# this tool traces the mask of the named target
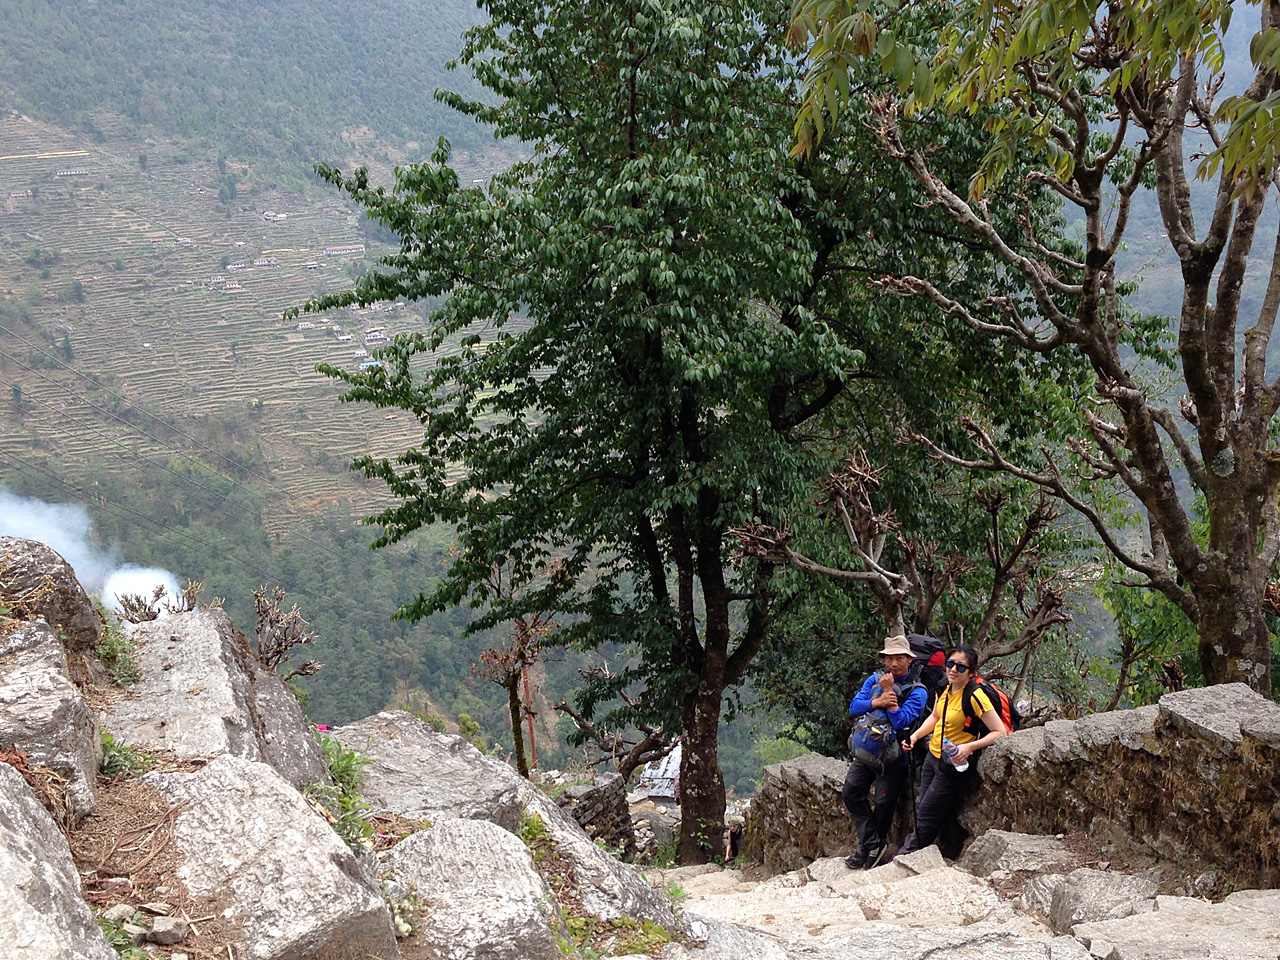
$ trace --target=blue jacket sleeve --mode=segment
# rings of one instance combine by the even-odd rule
[[[915,721],[924,710],[928,697],[927,691],[923,687],[917,686],[912,689],[896,711],[886,711],[890,721],[895,730],[903,729]]]
[[[872,709],[871,702],[874,695],[873,688],[878,688],[878,673],[873,673],[864,683],[859,692],[851,702],[849,708],[849,713],[854,716],[859,716],[866,713]]]

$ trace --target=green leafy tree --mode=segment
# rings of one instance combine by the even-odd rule
[[[497,97],[492,106],[443,95],[455,107],[536,148],[534,158],[495,178],[484,190],[461,187],[443,146],[430,164],[400,167],[393,190],[372,187],[362,169],[349,177],[323,166],[319,172],[402,237],[401,249],[347,292],[310,303],[307,310],[397,298],[447,297],[425,333],[403,336],[379,352],[384,366],[361,373],[321,367],[351,385],[345,399],[407,409],[424,423],[423,442],[392,460],[362,458],[358,469],[387,483],[400,502],[375,517],[386,545],[438,520],[457,526],[459,549],[445,580],[399,613],[413,620],[468,600],[488,610],[474,625],[482,628],[538,610],[562,613],[562,639],[583,645],[616,644],[632,653],[629,664],[580,698],[588,713],[629,688],[625,719],[660,723],[683,732],[681,857],[705,860],[704,838],[721,831],[724,797],[716,741],[723,699],[767,640],[773,598],[768,564],[733,565],[730,529],[806,496],[813,455],[795,441],[795,432],[840,393],[858,358],[811,309],[825,278],[829,253],[844,237],[839,211],[817,199],[808,173],[787,158],[791,66],[777,12],[744,2],[613,4],[486,2],[492,22],[469,33],[461,59]],[[554,563],[556,574],[515,602],[493,596],[485,581],[495,561],[504,563],[515,587],[532,582]]]
[[[794,39],[811,41],[806,103],[798,116],[796,154],[805,155],[848,101],[849,63],[870,57],[897,83],[897,94],[875,105],[880,144],[918,181],[917,201],[933,205],[976,245],[1000,257],[1010,272],[1024,278],[1029,292],[1020,298],[959,296],[945,275],[906,274],[885,278],[887,290],[923,300],[982,334],[1041,357],[1072,350],[1088,360],[1098,380],[1085,429],[1065,453],[1048,452],[1037,462],[1009,454],[999,437],[971,423],[978,454],[965,456],[938,445],[935,454],[972,469],[1013,474],[1059,497],[1084,516],[1117,561],[1130,571],[1129,584],[1160,593],[1196,626],[1202,672],[1207,683],[1243,682],[1266,694],[1271,690],[1271,639],[1264,613],[1266,589],[1280,554],[1280,455],[1271,426],[1280,404],[1280,381],[1267,373],[1267,356],[1280,296],[1280,246],[1264,257],[1269,278],[1260,302],[1242,310],[1242,293],[1275,169],[1273,107],[1280,94],[1280,6],[1263,2],[1250,48],[1253,72],[1234,90],[1221,87],[1233,4],[1222,0],[1071,4],[1056,0],[976,1],[962,5],[934,43],[918,43],[894,11],[866,0],[801,0],[796,9]],[[1178,318],[1127,316],[1118,279],[1129,220],[1142,191],[1152,191],[1182,275]],[[928,149],[907,143],[902,130],[928,108],[957,113],[988,111],[985,163],[967,186],[947,182],[935,174],[945,142]],[[1019,195],[1027,183],[1049,185],[1083,220],[1083,248],[1076,256],[1049,249],[1032,211],[1015,229],[1003,228],[989,216],[989,206]],[[1134,550],[1117,535],[1112,516],[1079,489],[1079,482],[1117,484],[1140,504],[1148,522],[1148,542]],[[1180,468],[1206,504],[1207,534],[1196,536],[1190,500],[1175,481]],[[1162,367],[1177,373],[1187,394],[1175,407],[1149,375]],[[1034,150],[1038,165],[1021,179],[1009,175],[1018,151]],[[1191,184],[1198,175],[1210,184],[1211,201],[1197,205]],[[1194,159],[1201,136],[1211,144],[1207,160]]]

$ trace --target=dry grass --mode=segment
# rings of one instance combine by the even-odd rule
[[[123,776],[98,782],[96,811],[67,835],[80,874],[85,900],[99,912],[121,903],[137,906],[145,903],[166,905],[170,914],[191,921],[192,933],[182,945],[157,948],[159,957],[168,957],[172,951],[186,952],[193,960],[242,960],[237,951],[242,938],[239,924],[222,916],[230,903],[229,894],[191,898],[178,875],[184,860],[174,840],[174,825],[183,808],[169,803],[155,788],[135,778]],[[196,769],[208,761],[180,761],[158,757],[155,769]]]

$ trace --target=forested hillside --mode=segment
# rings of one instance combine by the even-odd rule
[[[261,5],[244,0],[188,5],[151,1],[66,3],[55,0],[1,0],[0,9],[0,105],[93,133],[114,127],[117,115],[124,120],[123,134],[138,137],[175,134],[204,141],[226,152],[250,157],[287,156],[299,161],[331,154],[346,127],[370,127],[383,139],[432,143],[443,133],[466,145],[485,139],[483,132],[437,103],[431,95],[437,86],[470,90],[466,76],[449,73],[443,65],[459,51],[461,32],[480,17],[468,0],[361,0],[358,4],[293,0]]]

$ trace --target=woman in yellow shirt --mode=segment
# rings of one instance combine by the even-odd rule
[[[921,773],[920,790],[915,813],[915,830],[904,840],[899,856],[933,844],[946,818],[955,813],[973,772],[973,766],[959,772],[955,766],[965,766],[975,752],[990,744],[1007,732],[999,713],[986,694],[975,686],[970,695],[970,702],[988,731],[981,737],[965,729],[966,717],[963,706],[966,687],[972,682],[978,661],[974,647],[961,645],[953,648],[946,661],[947,688],[938,696],[933,712],[903,745],[912,749],[918,740],[931,734],[930,748]],[[944,756],[943,738],[957,746],[953,757]]]

